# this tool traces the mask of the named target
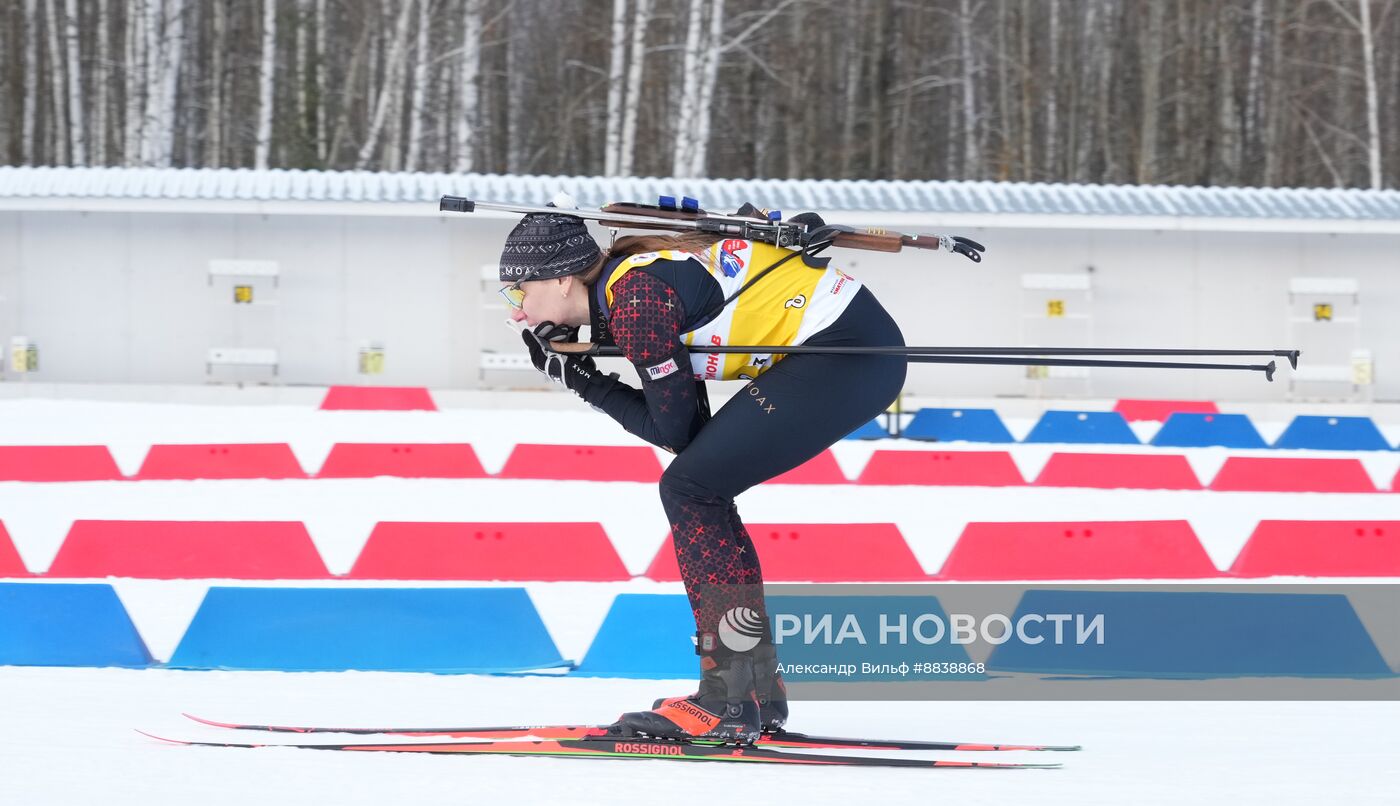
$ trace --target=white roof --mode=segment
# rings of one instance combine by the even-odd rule
[[[1400,221],[1400,190],[1294,189],[1162,186],[1128,186],[950,181],[623,178],[424,173],[388,173],[292,170],[0,167],[0,199],[13,209],[20,200],[155,200],[430,204],[446,193],[502,203],[542,204],[563,189],[583,207],[596,207],[612,201],[654,202],[660,194],[696,197],[706,209],[730,211],[747,201],[789,212],[818,210],[995,215],[1170,217],[1269,220]]]

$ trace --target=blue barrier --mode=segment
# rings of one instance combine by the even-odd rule
[[[458,673],[508,672],[569,665],[562,659],[524,588],[398,588],[394,589],[270,588],[231,588],[211,587],[169,663],[171,667],[199,669],[249,669],[295,671],[371,670]]]
[[[0,665],[67,666],[110,666],[136,668],[152,665],[152,658],[112,587],[104,584],[0,583]]]
[[[1141,444],[1139,440],[1120,413],[1099,411],[1087,412],[1050,410],[1045,412],[1025,439],[1025,443],[1084,443],[1107,444]]]
[[[1009,443],[1015,440],[994,410],[985,409],[923,408],[917,412],[903,432],[903,436],[911,439],[947,442],[958,441],[997,443]]]
[[[1015,641],[998,646],[987,660],[989,671],[1129,677],[1197,679],[1242,676],[1372,677],[1392,674],[1346,597],[1338,594],[1130,591],[1073,591],[1029,590],[1023,596],[1012,622],[1016,625],[1025,614],[1082,614],[1086,624],[1097,614],[1103,614],[1103,643],[1076,644],[1077,627],[1074,621],[1064,623],[1064,643],[1055,643],[1053,624],[1036,623],[1034,633],[1046,639],[1037,644]]]
[[[1163,447],[1211,447],[1216,446],[1234,448],[1268,448],[1267,444],[1247,416],[1238,414],[1183,413],[1173,413],[1154,436],[1150,444]]]
[[[663,679],[698,679],[699,667],[694,645],[695,620],[686,596],[682,594],[645,594],[623,593],[616,596],[583,660],[572,674],[582,676]]]
[[[869,422],[847,435],[842,439],[853,440],[883,439],[891,436],[881,418],[877,418]]]
[[[933,614],[945,624],[949,621],[936,598],[925,596],[812,596],[768,596],[767,605],[782,664],[831,668],[840,664],[898,665],[905,662],[970,663],[965,647],[944,640],[924,647],[914,638],[915,622],[924,614]],[[695,679],[700,671],[692,637],[695,629],[692,611],[684,594],[622,594],[616,597],[583,661],[573,673],[577,676],[664,679]],[[983,679],[983,674],[909,670],[903,674],[884,672],[845,674],[815,672],[788,674],[787,682],[855,682]],[[907,642],[900,644],[892,633],[887,643],[880,640],[881,614],[894,626],[903,614]],[[849,614],[865,640],[863,644],[842,629]],[[920,627],[921,634],[933,635],[934,627]]]
[[[1295,417],[1273,446],[1279,448],[1321,449],[1326,450],[1390,450],[1391,447],[1372,420],[1365,417],[1304,416]]]

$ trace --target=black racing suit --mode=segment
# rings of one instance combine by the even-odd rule
[[[677,454],[660,481],[661,500],[670,522],[679,568],[696,620],[698,634],[716,633],[721,618],[734,607],[751,608],[766,626],[759,557],[733,502],[739,493],[802,464],[885,410],[902,389],[907,367],[904,356],[815,354],[786,355],[746,386],[711,417],[681,336],[713,319],[723,301],[718,284],[697,261],[660,260],[628,271],[612,285],[613,303],[607,310],[601,279],[590,295],[593,342],[616,345],[639,370],[642,389],[615,382],[590,385],[584,399],[616,419],[628,432]],[[897,325],[867,288],[862,287],[836,320],[804,341],[807,346],[903,346],[903,338]],[[672,358],[681,370],[653,379],[646,370]],[[607,279],[622,258],[609,261],[602,276]]]

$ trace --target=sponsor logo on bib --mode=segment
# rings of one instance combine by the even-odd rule
[[[854,280],[854,278],[839,270],[835,270],[835,271],[839,278],[832,288],[830,292],[831,295],[839,295],[848,280]]]
[[[665,377],[677,372],[680,369],[674,359],[668,359],[667,361],[657,365],[645,368],[648,375],[653,380]]]
[[[748,246],[744,240],[730,239],[721,243],[718,256],[721,270],[725,276],[731,278],[737,276],[744,266],[744,261],[736,254]]]

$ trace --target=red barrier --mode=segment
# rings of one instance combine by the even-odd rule
[[[269,478],[274,479],[307,478],[287,443],[268,444],[182,445],[153,445],[134,479],[140,480],[241,479]]]
[[[850,482],[842,471],[831,450],[825,450],[809,461],[766,482],[772,484],[845,484]]]
[[[1259,523],[1229,571],[1238,576],[1400,577],[1400,521],[1286,521],[1264,520]]]
[[[487,476],[473,448],[468,444],[406,444],[336,443],[316,477],[323,478],[371,478],[381,476],[412,478],[482,478]]]
[[[1229,457],[1209,486],[1210,490],[1229,491],[1329,492],[1347,492],[1362,493],[1377,492],[1375,485],[1359,460],[1352,458],[1340,459],[1261,457]]]
[[[1154,579],[1215,577],[1220,575],[1187,521],[1130,521],[1126,522],[1009,523],[968,523],[937,576],[941,579],[965,581],[1004,580]]]
[[[1130,422],[1139,421],[1153,421],[1164,422],[1173,413],[1204,413],[1209,414],[1220,413],[1215,402],[1205,401],[1139,400],[1125,399],[1117,402],[1114,409]]]
[[[331,386],[319,407],[323,410],[422,410],[437,411],[436,405],[427,389],[419,387],[385,387]]]
[[[658,482],[662,473],[662,468],[653,450],[644,446],[594,446],[517,444],[499,475],[500,478],[523,479]]]
[[[48,482],[71,481],[118,480],[123,477],[107,447],[103,446],[0,446],[0,481]]]
[[[10,537],[2,522],[0,522],[0,578],[26,577],[30,575],[12,542]]]
[[[1163,454],[1110,454],[1054,453],[1033,484],[1037,486],[1182,490],[1201,490],[1202,486],[1185,457],[1181,455]]]
[[[896,526],[889,523],[868,524],[802,524],[748,525],[748,530],[757,550],[762,567],[764,580],[768,582],[795,582],[900,581],[925,580],[927,576]],[[672,538],[669,534],[647,571],[645,576],[658,581],[675,581],[680,579]]]
[[[1018,486],[1026,483],[1008,452],[944,451],[915,451],[876,450],[855,483],[869,485],[990,486]]]
[[[81,578],[106,576],[155,579],[323,579],[330,576],[304,525],[298,522],[222,522],[77,520],[73,524],[47,575],[53,577]]]
[[[348,577],[360,579],[564,581],[614,581],[632,578],[599,523],[422,523],[386,522],[377,524]]]

